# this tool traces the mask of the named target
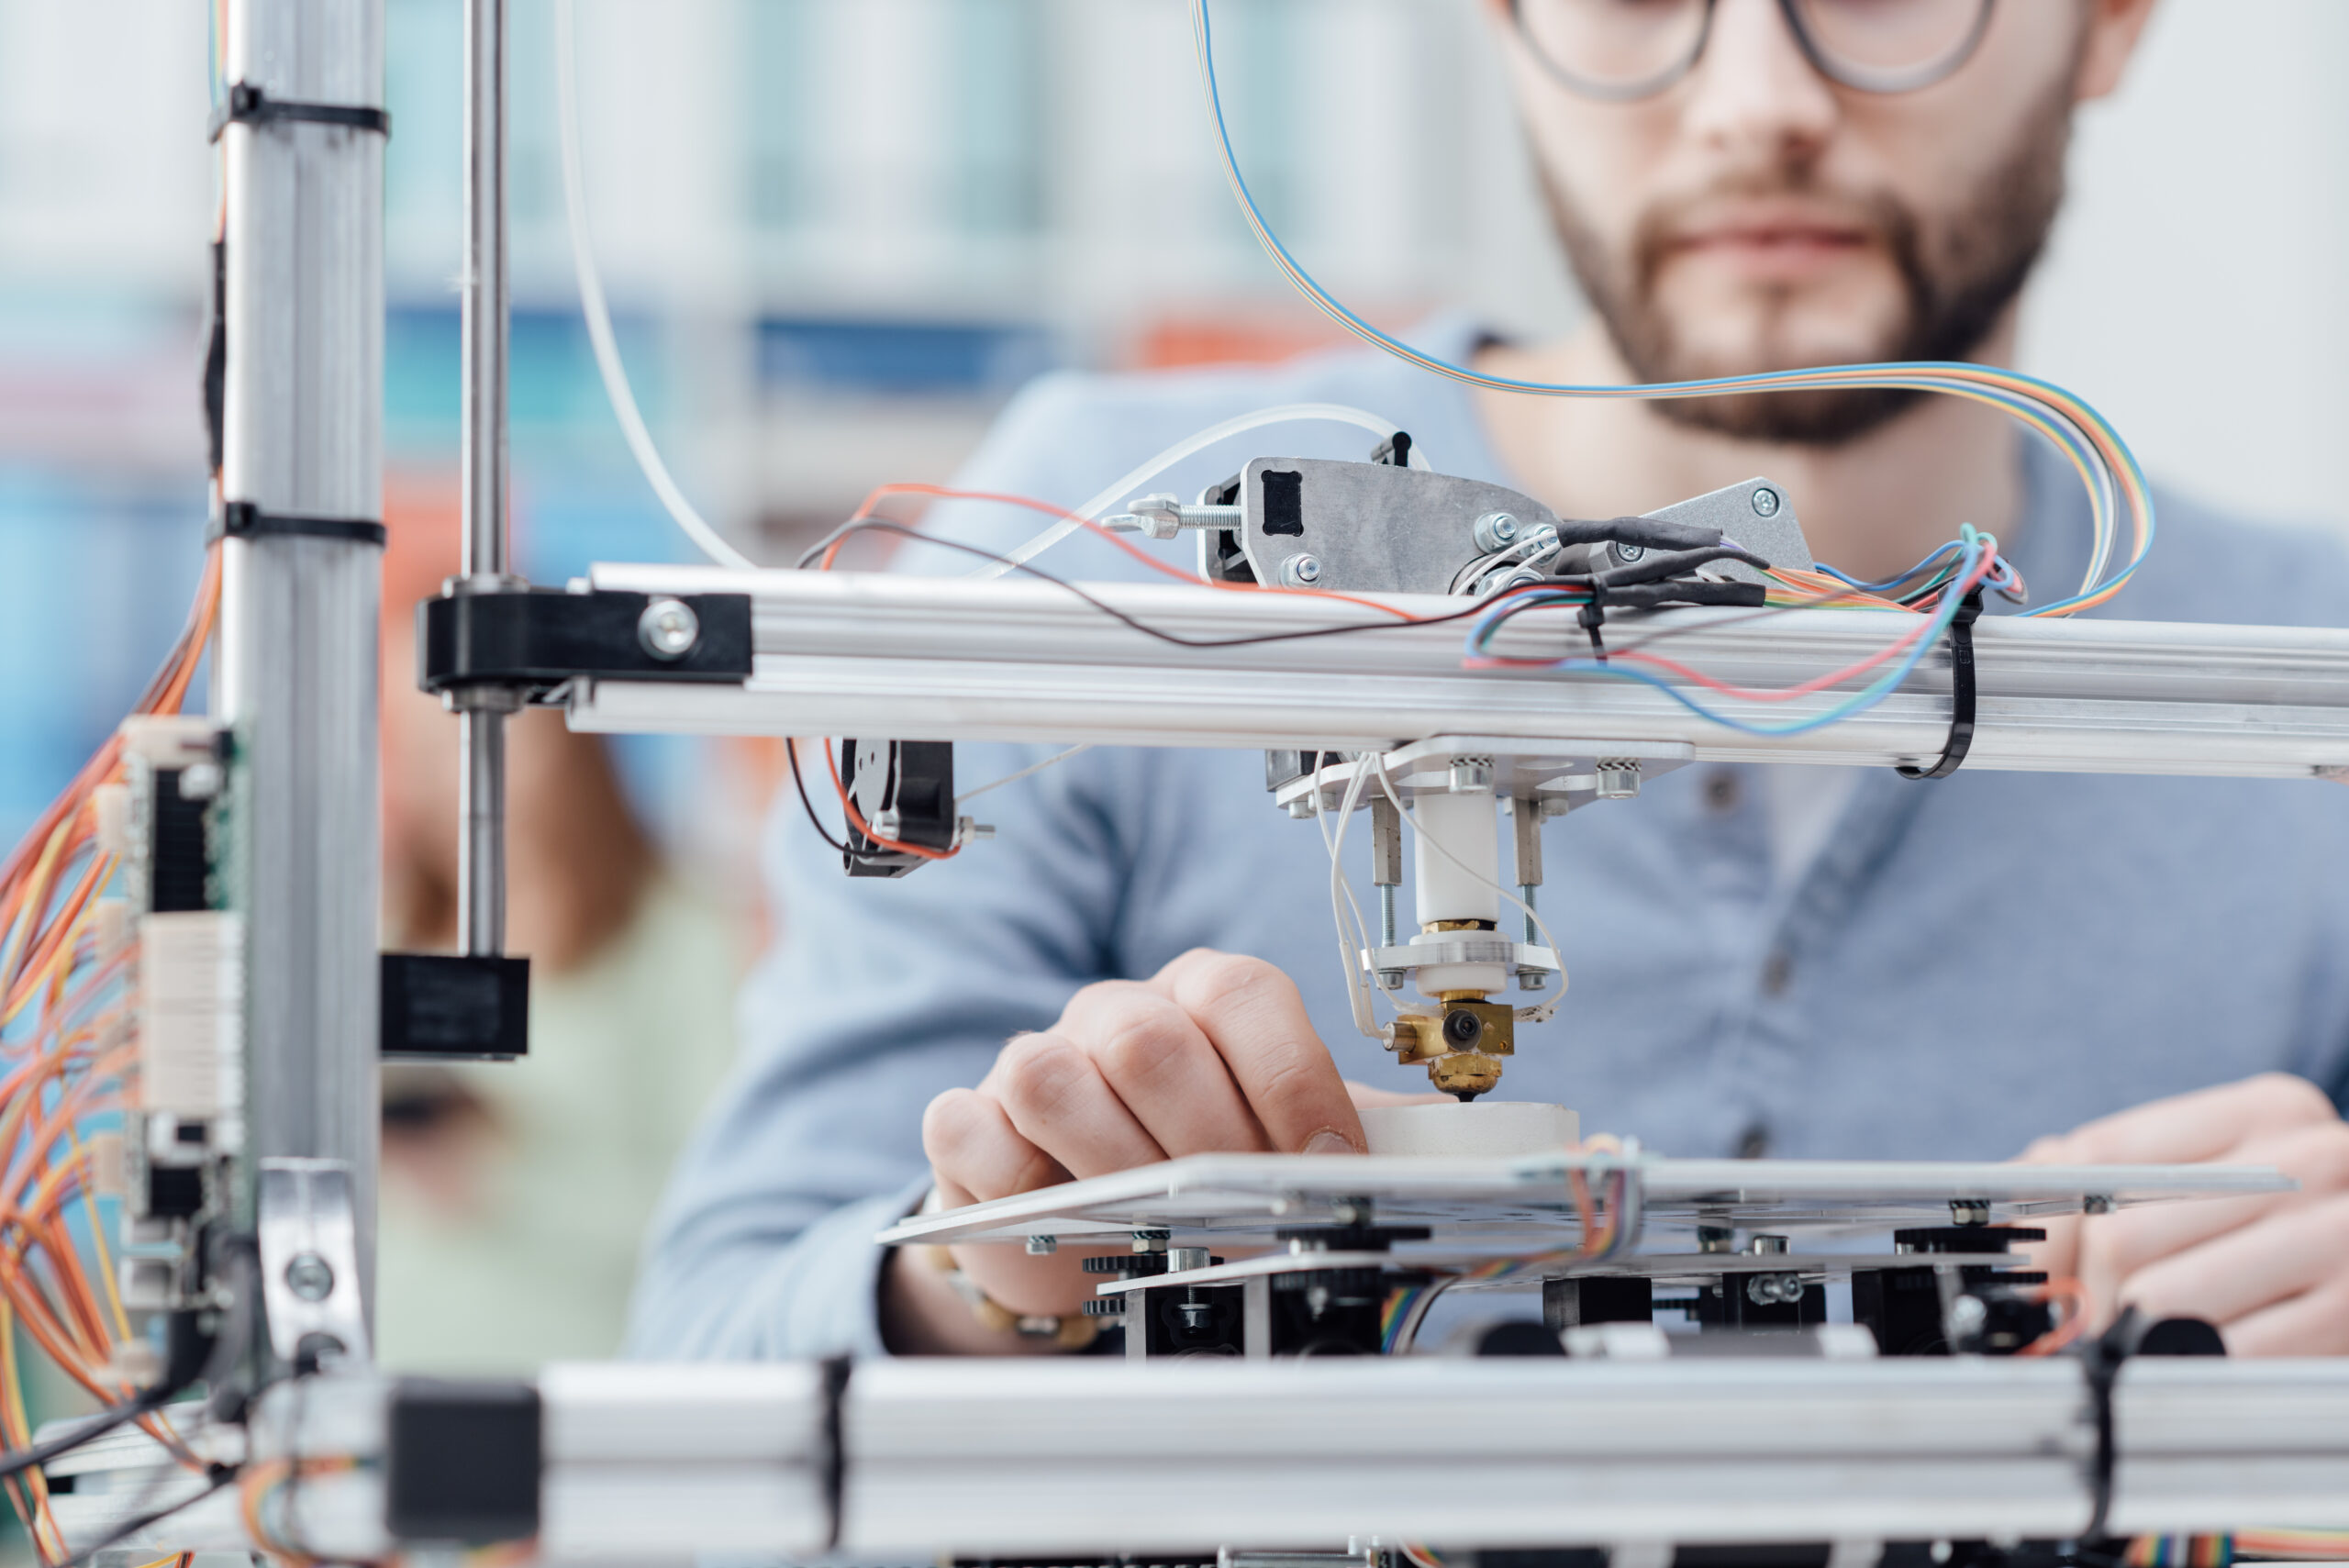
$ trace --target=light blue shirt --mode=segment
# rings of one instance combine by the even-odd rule
[[[1759,769],[1699,765],[1661,776],[1634,802],[1603,803],[1546,825],[1542,906],[1563,948],[1572,986],[1554,1021],[1524,1030],[1500,1093],[1575,1106],[1586,1130],[1614,1129],[1668,1154],[2001,1159],[2033,1138],[2133,1104],[2278,1068],[2342,1090],[2349,1070],[2349,795],[2329,783],[1964,772],[1941,783],[1864,773],[1820,851],[1789,877],[1776,876]],[[978,1081],[1008,1035],[1050,1026],[1073,991],[1103,978],[1144,976],[1198,945],[1260,955],[1292,975],[1345,1074],[1395,1089],[1426,1085],[1352,1029],[1335,947],[1321,837],[1270,803],[1259,752],[1101,749],[983,797],[997,837],[900,881],[848,880],[785,790],[766,831],[765,859],[785,934],[744,991],[741,1063],[686,1153],[658,1219],[637,1304],[634,1345],[642,1353],[735,1359],[879,1352],[874,1232],[909,1210],[928,1185],[918,1121],[935,1093]],[[1496,459],[1462,390],[1383,357],[1347,353],[1269,371],[1047,379],[1022,395],[970,466],[964,484],[1074,506],[1163,447],[1232,415],[1275,404],[1335,400],[1374,410],[1412,433],[1439,470],[1521,487]],[[2254,526],[2164,495],[2154,556],[2109,613],[2131,618],[2339,625],[2349,611],[2349,554],[2327,533]],[[2027,522],[2007,547],[2043,601],[2067,593],[2088,547],[2085,499],[2054,459],[2021,442]],[[1190,496],[1255,455],[1366,457],[1369,436],[1313,425],[1244,437],[1148,486]],[[933,515],[940,533],[1000,549],[1031,533],[1037,518],[967,506]],[[963,745],[955,759],[961,788],[1017,771],[1048,748]],[[1080,580],[1139,574],[1106,545],[1075,539],[1041,563]],[[924,549],[900,569],[959,573],[967,560]],[[1439,351],[1465,350],[1461,325],[1430,335]],[[1188,566],[1191,539],[1158,547]]]

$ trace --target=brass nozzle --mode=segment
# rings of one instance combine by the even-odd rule
[[[1395,1026],[1397,1057],[1404,1062],[1424,1062],[1435,1089],[1466,1100],[1492,1091],[1504,1070],[1500,1058],[1513,1054],[1514,1016],[1510,1007],[1471,993],[1445,995],[1443,1013],[1434,1018],[1410,1014],[1398,1018]]]

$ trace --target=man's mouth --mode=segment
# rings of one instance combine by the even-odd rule
[[[1758,208],[1713,213],[1675,228],[1662,248],[1663,261],[1691,261],[1752,281],[1794,282],[1802,280],[1876,247],[1876,238],[1867,227],[1848,218],[1797,210]]]

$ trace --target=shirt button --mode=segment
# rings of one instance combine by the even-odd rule
[[[1791,954],[1783,948],[1772,951],[1765,962],[1761,973],[1761,987],[1765,995],[1773,997],[1782,996],[1787,989],[1792,977],[1793,961]]]
[[[1736,773],[1724,769],[1716,771],[1709,774],[1704,785],[1704,796],[1707,806],[1714,812],[1725,814],[1737,808],[1742,794],[1740,779]]]

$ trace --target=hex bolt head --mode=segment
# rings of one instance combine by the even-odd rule
[[[1385,969],[1377,972],[1377,979],[1380,985],[1386,990],[1399,990],[1404,984],[1405,973],[1398,969]]]
[[[1502,510],[1484,514],[1476,517],[1472,526],[1473,537],[1477,548],[1488,552],[1505,549],[1517,542],[1522,533],[1520,522],[1511,514]]]
[[[1494,778],[1494,765],[1489,758],[1453,758],[1448,770],[1448,787],[1450,794],[1471,793],[1491,789]]]
[[[315,1303],[325,1300],[332,1292],[335,1282],[334,1273],[328,1262],[316,1253],[306,1251],[296,1255],[288,1262],[284,1271],[284,1282],[294,1295],[304,1301]]]
[[[697,642],[700,629],[697,617],[691,607],[676,598],[657,595],[649,601],[638,622],[639,641],[646,653],[659,662],[674,662],[688,653]]]
[[[1322,566],[1318,558],[1310,554],[1300,554],[1286,559],[1281,569],[1283,581],[1287,586],[1297,587],[1311,586],[1319,582],[1322,575]]]
[[[1752,508],[1757,516],[1767,518],[1775,516],[1781,507],[1782,502],[1778,493],[1766,486],[1756,488],[1750,497]]]

